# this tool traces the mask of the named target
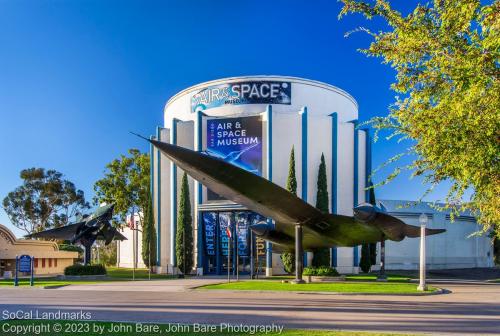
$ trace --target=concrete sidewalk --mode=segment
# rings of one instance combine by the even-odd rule
[[[278,324],[288,328],[362,330],[369,331],[393,331],[409,333],[488,335],[498,335],[500,331],[500,285],[452,284],[445,286],[451,293],[442,295],[420,296],[382,296],[301,294],[286,292],[255,293],[235,292],[194,291],[189,289],[193,286],[224,281],[226,279],[198,279],[194,278],[162,281],[142,281],[122,283],[109,283],[96,286],[72,286],[55,290],[0,289],[0,311],[37,311],[41,312],[78,311],[90,312],[92,320],[121,321],[166,322],[216,324],[221,323],[255,325]]]
[[[118,291],[127,292],[182,292],[190,290],[197,287],[212,284],[222,283],[227,281],[227,279],[220,277],[198,277],[194,278],[177,279],[163,280],[159,280],[115,281],[104,281],[100,283],[92,284],[78,284],[68,285],[50,290],[65,291],[105,291],[114,292]]]

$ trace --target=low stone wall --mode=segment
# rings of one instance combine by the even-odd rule
[[[331,282],[338,282],[345,281],[345,275],[341,275],[339,276],[304,276],[304,280],[308,283],[315,282],[326,282],[324,283]]]

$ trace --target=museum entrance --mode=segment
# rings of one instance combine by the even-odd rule
[[[266,218],[256,213],[249,211],[204,211],[201,213],[203,232],[203,262],[204,274],[216,274],[218,275],[227,274],[229,266],[231,274],[236,274],[236,269],[241,274],[250,274],[252,264],[256,274],[264,271],[265,261],[265,245],[263,241],[255,237],[250,230],[250,226],[256,223],[267,220]],[[252,263],[252,254],[254,259]]]

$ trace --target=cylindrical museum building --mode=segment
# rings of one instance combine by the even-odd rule
[[[155,139],[214,155],[268,179],[285,188],[289,174],[291,151],[294,151],[297,195],[314,206],[316,202],[318,171],[322,154],[325,158],[330,212],[352,216],[353,206],[365,202],[367,181],[371,167],[371,144],[368,130],[357,129],[358,105],[354,98],[346,92],[332,85],[312,80],[282,76],[249,76],[221,79],[199,84],[181,91],[168,101],[164,110],[164,126],[157,128]],[[197,274],[227,274],[228,253],[232,254],[229,265],[233,272],[236,264],[240,273],[249,273],[252,255],[261,272],[268,275],[284,273],[279,253],[273,253],[272,245],[251,237],[249,226],[260,221],[273,221],[221,197],[189,177],[189,191],[193,221],[193,264]],[[151,147],[151,186],[154,197],[154,210],[157,233],[157,259],[158,271],[171,273],[176,268],[176,231],[183,172],[157,150]],[[330,262],[340,273],[357,273],[361,247],[331,248]],[[304,256],[305,265],[311,264],[312,252]],[[229,232],[235,243],[228,247]]]

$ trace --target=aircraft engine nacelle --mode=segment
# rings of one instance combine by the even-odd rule
[[[289,236],[282,232],[275,230],[273,225],[270,225],[266,223],[259,223],[250,226],[250,228],[255,235],[263,239],[271,242],[274,244],[280,245],[289,249],[293,249],[294,245],[294,238]]]
[[[354,215],[355,220],[364,224],[371,225],[375,226],[383,232],[385,236],[394,241],[401,241],[405,236],[405,232],[399,229],[403,225],[407,225],[400,220],[394,217],[389,215],[379,208],[370,204],[363,204],[353,209]]]
[[[368,224],[369,223],[373,222],[377,216],[378,209],[374,206],[370,204],[363,204],[358,206],[353,209],[354,215],[353,215],[355,219],[359,222]]]

